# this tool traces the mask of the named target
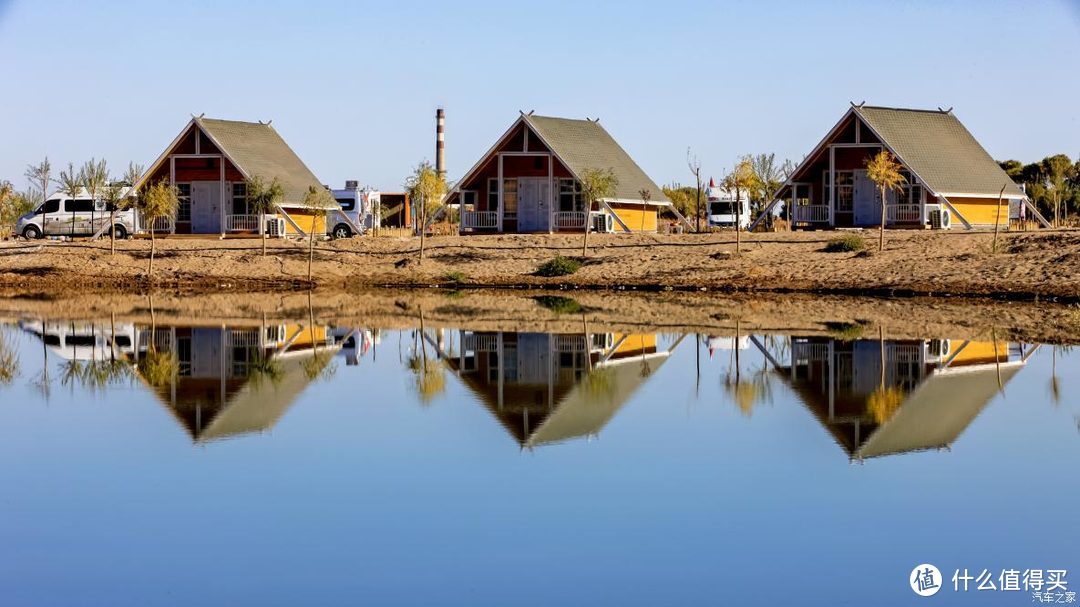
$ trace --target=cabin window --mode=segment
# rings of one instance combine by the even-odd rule
[[[177,208],[176,219],[177,222],[191,222],[191,183],[178,183],[176,186],[179,203]]]
[[[515,216],[517,209],[517,178],[504,178],[503,183],[503,204],[504,216]],[[498,198],[497,179],[488,179],[488,198],[489,210],[498,210]]]
[[[246,192],[246,183],[232,183],[232,213],[235,215],[248,215],[248,204]]]
[[[922,188],[915,177],[908,170],[902,170],[901,174],[904,178],[902,189],[895,192],[896,200],[896,204],[913,205],[919,205],[922,201]]]
[[[488,179],[487,194],[487,210],[494,210],[498,208],[498,200],[497,179],[493,178]]]
[[[40,208],[39,213],[54,213],[59,212],[60,206],[60,200],[56,199],[45,201]]]
[[[582,198],[580,182],[574,179],[559,179],[559,212],[570,212],[582,210],[581,198]]]
[[[460,194],[460,204],[462,210],[473,211],[475,209],[477,198],[477,192],[472,190],[463,190]]]
[[[854,204],[854,171],[850,170],[835,171],[836,183],[835,208],[838,213],[853,212]],[[830,172],[826,170],[824,173],[825,195],[825,201],[830,200],[830,190],[831,186],[829,178]]]
[[[183,377],[190,377],[192,374],[192,337],[177,337],[176,346],[176,351],[178,366],[178,376]]]
[[[510,179],[504,179],[503,192],[503,198],[504,216],[516,216],[518,198],[517,193],[518,182],[515,177]]]
[[[355,206],[355,198],[351,197],[344,198],[336,198],[336,201],[340,206],[343,211],[349,211],[354,210]]]

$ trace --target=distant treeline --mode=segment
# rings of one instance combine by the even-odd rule
[[[1031,200],[1045,217],[1056,224],[1068,223],[1071,216],[1075,222],[1080,210],[1080,157],[1074,162],[1067,154],[1057,154],[1029,164],[1024,164],[1017,160],[1000,161],[999,164],[1016,183],[1022,185]]]

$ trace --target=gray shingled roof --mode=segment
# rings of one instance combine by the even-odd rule
[[[532,115],[525,115],[524,120],[550,147],[572,173],[579,177],[588,169],[611,169],[619,181],[615,198],[635,201],[640,200],[640,190],[649,189],[652,202],[669,202],[661,188],[657,186],[598,122]]]
[[[223,152],[233,160],[240,170],[250,176],[259,176],[268,181],[277,177],[285,189],[285,204],[300,204],[310,185],[321,189],[322,185],[317,178],[273,128],[267,124],[204,118],[196,118],[195,122],[221,147]]]
[[[952,112],[888,108],[884,107],[857,106],[852,109],[891,147],[903,163],[918,175],[934,193],[974,194],[996,198],[1003,185],[1007,186],[1004,192],[1021,198],[1024,194],[956,117]]]

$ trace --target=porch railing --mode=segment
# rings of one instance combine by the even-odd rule
[[[794,222],[830,222],[830,210],[828,205],[794,205]]]
[[[157,217],[151,222],[144,217],[140,216],[140,224],[146,232],[167,233],[171,234],[175,233],[175,218],[167,216]]]
[[[461,214],[461,226],[464,228],[496,228],[498,224],[498,214],[494,211],[466,211]]]
[[[587,213],[579,211],[573,211],[569,212],[555,212],[555,225],[556,229],[578,229],[586,227]]]
[[[915,204],[890,204],[886,206],[886,219],[887,223],[919,223],[922,219],[922,210],[921,205]]]
[[[259,215],[250,215],[244,214],[242,215],[226,215],[225,228],[227,232],[259,232]]]

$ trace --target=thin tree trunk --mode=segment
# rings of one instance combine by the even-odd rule
[[[996,212],[994,231],[992,250],[993,253],[997,253],[997,246],[1000,222],[1001,206],[1003,193],[1006,186],[1003,185],[998,197]]]
[[[109,222],[109,227],[111,250],[111,255],[115,255],[116,249],[115,244],[115,210],[110,211]]]
[[[267,249],[267,241],[265,212],[260,210],[259,218],[259,230],[261,235],[262,245],[262,256],[266,257]]]
[[[741,254],[741,191],[736,187],[735,217],[734,225],[736,237],[736,250],[737,254]]]
[[[314,246],[315,232],[315,221],[314,218],[309,236],[309,248],[308,271],[308,278],[309,284],[312,280],[312,270]]]
[[[422,262],[424,258],[426,231],[426,200],[424,196],[421,196],[420,223],[420,244],[419,261]]]
[[[588,209],[586,212],[586,220],[584,230],[582,252],[582,258],[585,258],[587,255],[588,239],[590,228],[591,202]]]
[[[148,277],[152,280],[153,276],[153,272],[154,260],[156,249],[156,241],[153,226],[154,221],[152,219],[150,223],[151,225],[150,233],[151,237],[151,252],[150,256],[148,273]]]
[[[884,231],[886,220],[886,190],[883,185],[880,189],[880,196],[881,214],[879,230],[879,252],[882,252],[884,247]]]

